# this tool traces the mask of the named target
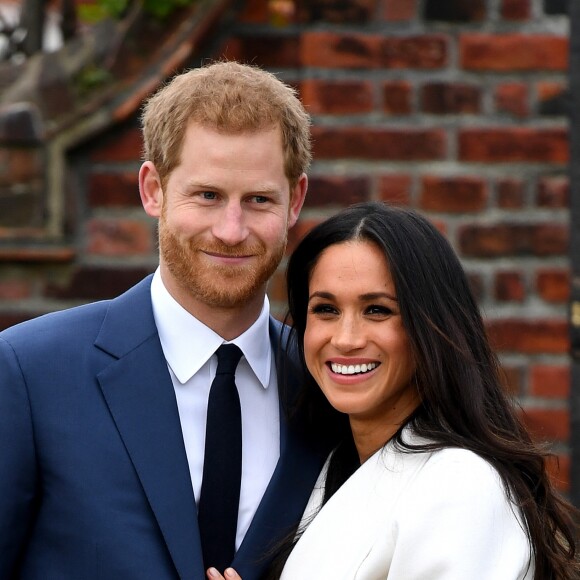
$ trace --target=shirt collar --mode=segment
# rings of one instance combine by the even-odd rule
[[[151,287],[151,295],[154,317],[166,361],[180,383],[184,385],[207,362],[221,344],[228,342],[184,309],[170,294],[163,283],[158,268],[154,275]],[[269,333],[269,301],[265,295],[263,308],[258,318],[251,327],[231,342],[239,346],[250,367],[264,388],[268,388],[272,361],[272,351]]]

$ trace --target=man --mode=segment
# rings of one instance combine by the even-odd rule
[[[265,285],[284,255],[287,233],[297,220],[307,189],[306,170],[310,160],[309,118],[292,90],[270,74],[256,68],[231,62],[210,65],[177,76],[146,103],[143,118],[145,160],[138,175],[144,211],[159,220],[160,265],[156,273],[116,299],[44,316],[0,333],[0,578],[137,580],[202,579],[214,560],[203,562],[202,549],[216,541],[204,540],[197,518],[206,461],[213,449],[204,452],[209,392],[217,367],[215,351],[224,343],[237,344],[243,356],[235,371],[242,426],[242,471],[232,564],[246,580],[260,577],[268,563],[268,549],[299,520],[325,455],[315,453],[280,414],[278,391],[283,381],[275,366],[283,327],[270,317]],[[210,510],[207,516],[221,527],[222,520]]]

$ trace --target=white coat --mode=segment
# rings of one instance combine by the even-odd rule
[[[509,501],[498,473],[488,462],[472,452],[454,448],[422,453],[403,453],[390,444],[373,455],[354,473],[319,512],[328,461],[324,468],[311,497],[303,519],[304,524],[316,513],[292,552],[283,571],[281,580],[532,580],[534,569],[530,559],[530,546],[518,508]],[[406,430],[406,439],[415,442],[420,441]]]

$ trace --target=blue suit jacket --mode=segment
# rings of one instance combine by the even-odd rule
[[[153,318],[149,278],[116,299],[46,315],[0,333],[0,579],[45,580],[127,580],[204,579],[195,503],[173,388]],[[300,518],[324,458],[325,450],[316,451],[281,419],[281,457],[253,521],[233,563],[245,580],[258,579],[266,566],[265,551]],[[276,350],[282,326],[272,319],[271,334]]]

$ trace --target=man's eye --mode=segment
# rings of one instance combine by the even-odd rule
[[[265,196],[261,195],[257,195],[253,197],[255,203],[262,204],[267,203],[269,200],[269,198]]]
[[[208,200],[215,200],[217,196],[215,192],[209,191],[205,191],[201,193],[202,198]]]

